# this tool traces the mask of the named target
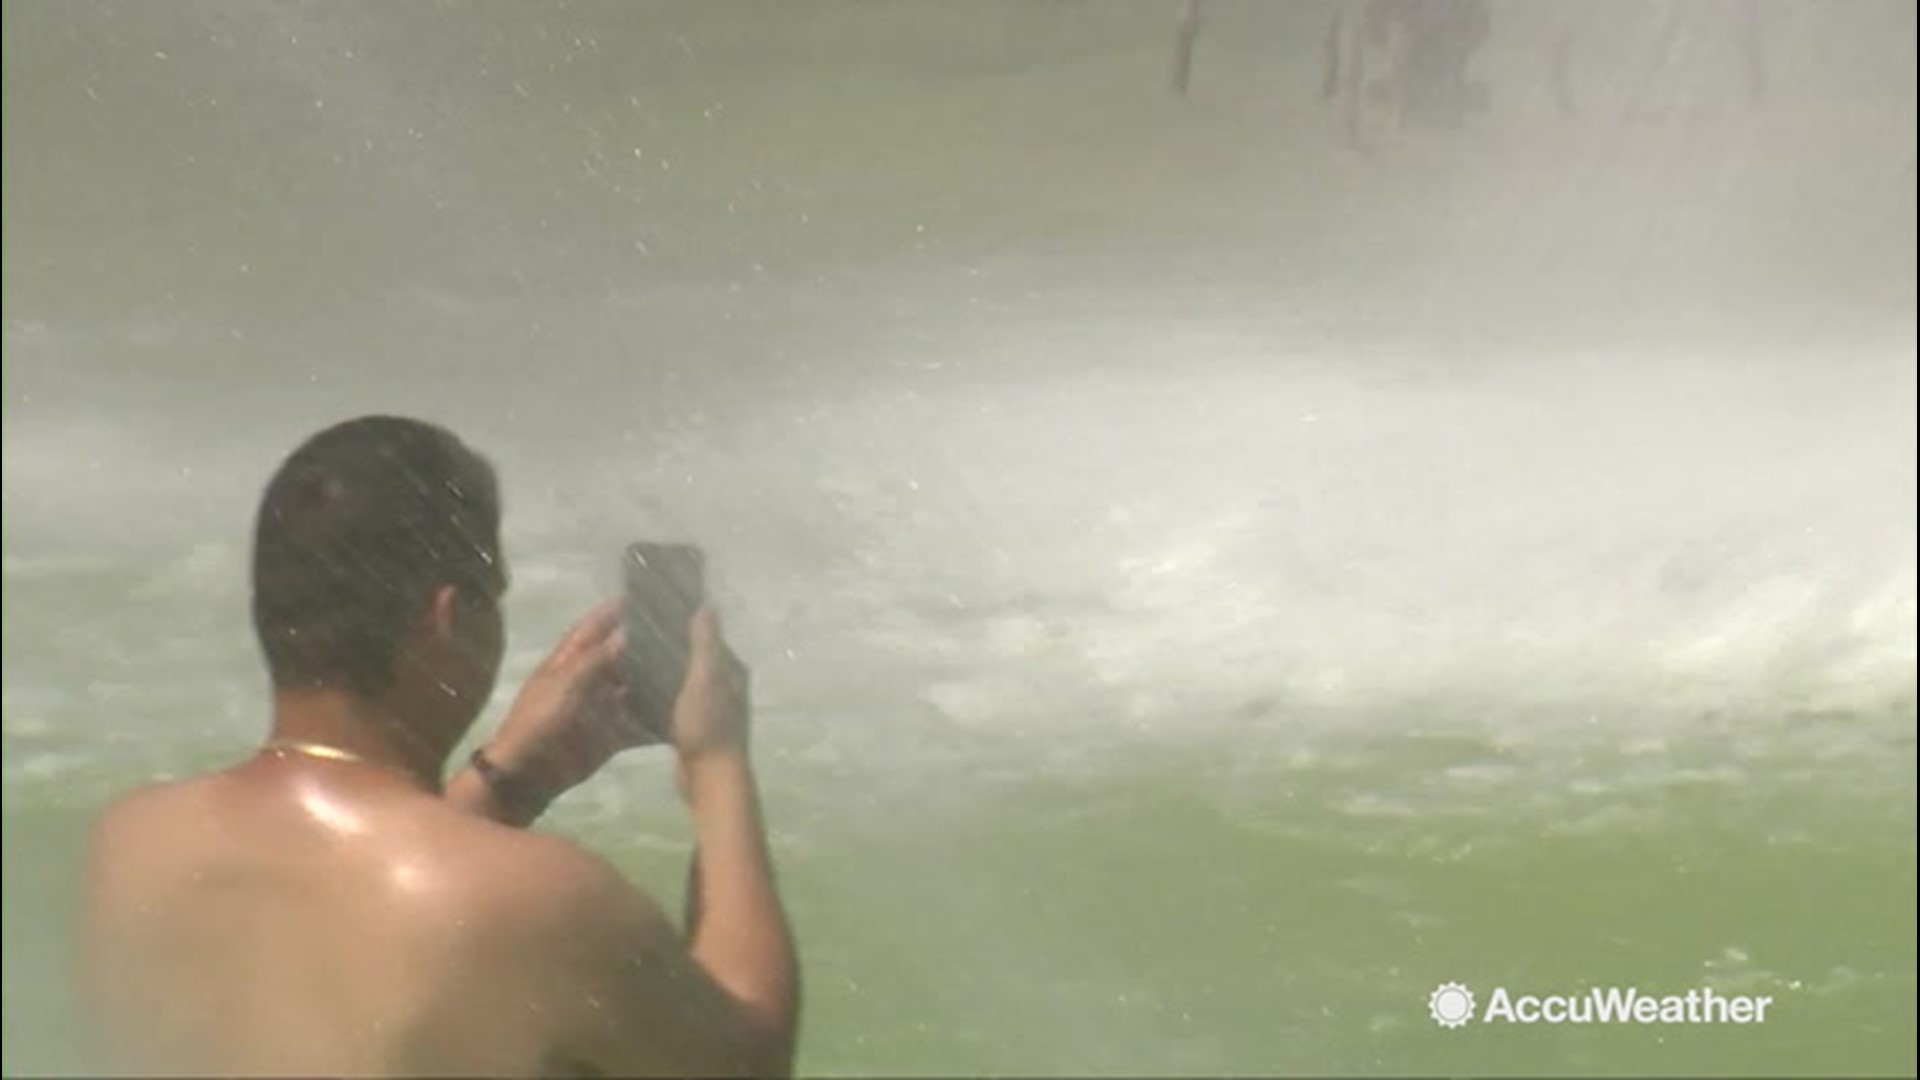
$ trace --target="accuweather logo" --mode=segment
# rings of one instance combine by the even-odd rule
[[[1494,988],[1481,1009],[1473,992],[1462,983],[1450,982],[1440,984],[1428,997],[1429,1014],[1443,1028],[1456,1029],[1477,1018],[1481,1023],[1542,1024],[1763,1024],[1774,998],[1768,996],[1724,995],[1710,988],[1696,988],[1682,994],[1649,995],[1631,987],[1593,987],[1579,994],[1511,994],[1506,987]]]
[[[1464,1025],[1472,1018],[1476,1002],[1471,991],[1462,984],[1450,982],[1440,985],[1429,997],[1429,1010],[1432,1017],[1441,1027],[1456,1028]]]

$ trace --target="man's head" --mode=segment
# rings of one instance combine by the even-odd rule
[[[267,486],[256,523],[251,607],[276,692],[337,691],[368,700],[426,678],[463,708],[462,724],[469,723],[491,691],[504,641],[498,602],[507,582],[499,544],[499,497],[492,466],[443,428],[410,419],[372,415],[339,424],[312,436],[281,465]]]

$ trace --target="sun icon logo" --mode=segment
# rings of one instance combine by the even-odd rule
[[[1429,1012],[1436,1023],[1445,1028],[1457,1028],[1466,1024],[1474,1015],[1475,1001],[1473,993],[1464,985],[1454,982],[1440,984],[1429,996]]]

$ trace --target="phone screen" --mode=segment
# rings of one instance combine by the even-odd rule
[[[684,681],[688,661],[690,619],[704,599],[704,557],[700,548],[690,545],[641,542],[629,545],[624,556],[626,649],[625,656],[629,715],[655,742],[669,741],[673,704]]]

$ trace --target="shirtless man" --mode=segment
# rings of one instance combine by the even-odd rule
[[[686,935],[607,863],[565,840],[525,829],[551,799],[642,738],[620,711],[618,606],[603,603],[578,622],[524,684],[506,719],[468,766],[443,785],[445,763],[491,694],[504,645],[498,499],[492,467],[448,432],[416,421],[372,416],[326,429],[298,449],[273,476],[260,507],[254,546],[253,614],[274,686],[271,736],[253,756],[218,772],[134,791],[107,808],[93,834],[79,947],[79,982],[104,1066],[143,1073],[363,1075],[790,1074],[800,996],[795,952],[773,881],[749,758],[746,672],[723,643],[715,615],[704,608],[693,621],[690,669],[673,712],[673,744],[698,835]]]

